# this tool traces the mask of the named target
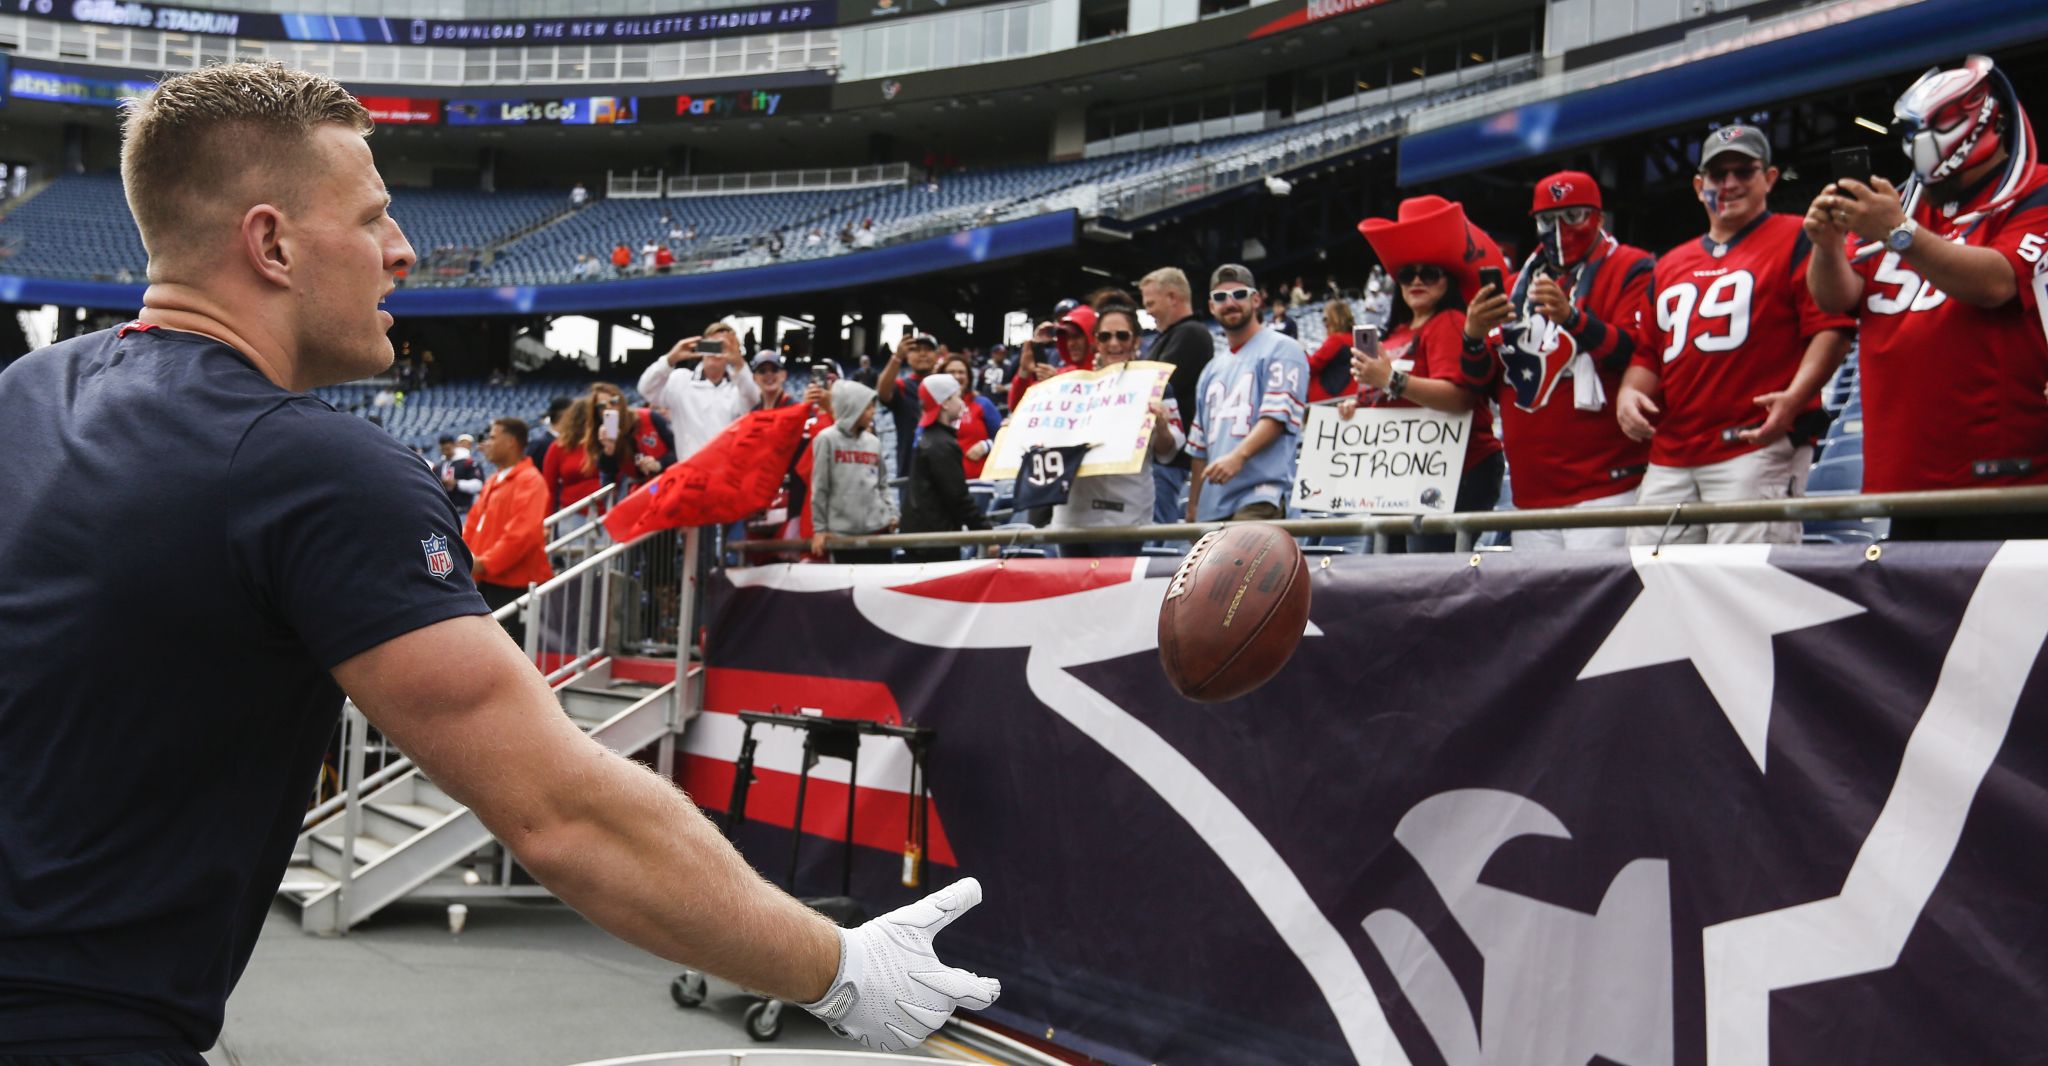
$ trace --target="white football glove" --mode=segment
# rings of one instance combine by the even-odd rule
[[[871,920],[857,929],[840,929],[842,952],[839,969],[824,998],[802,1007],[823,1020],[838,1034],[883,1052],[903,1051],[922,1043],[962,1005],[977,1010],[990,1006],[1000,993],[1000,982],[940,963],[932,948],[933,937],[982,899],[978,881],[969,877],[923,899]]]

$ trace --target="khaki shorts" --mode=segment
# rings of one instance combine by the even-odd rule
[[[1242,506],[1229,517],[1228,521],[1275,521],[1283,518],[1283,513],[1279,505],[1265,501],[1257,501]]]

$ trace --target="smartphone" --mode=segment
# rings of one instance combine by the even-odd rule
[[[1378,350],[1380,335],[1380,331],[1378,327],[1370,325],[1355,326],[1352,332],[1352,346],[1356,349],[1369,355],[1376,355]]]
[[[698,355],[709,355],[724,354],[725,346],[722,340],[718,338],[705,338],[699,340],[694,348]]]
[[[1851,178],[1867,184],[1871,180],[1873,171],[1870,150],[1867,146],[1856,146],[1834,150],[1830,155],[1833,180],[1839,182],[1845,178]],[[1840,194],[1848,197],[1848,192],[1844,190]]]
[[[601,438],[607,441],[612,441],[618,439],[620,418],[618,409],[608,409],[603,412]]]
[[[1497,267],[1488,266],[1480,268],[1478,275],[1481,288],[1492,286],[1496,291],[1505,292],[1503,271]]]

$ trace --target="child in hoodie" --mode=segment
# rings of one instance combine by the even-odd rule
[[[870,430],[876,414],[876,390],[849,378],[833,383],[829,396],[835,424],[817,434],[812,446],[813,467],[810,501],[814,533],[810,552],[815,556],[824,556],[828,535],[857,536],[891,532],[897,527],[896,505],[887,484],[879,437]],[[835,563],[890,563],[892,552],[887,548],[859,550],[834,549],[830,556]]]

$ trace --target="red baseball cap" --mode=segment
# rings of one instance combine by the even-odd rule
[[[1581,171],[1562,171],[1544,178],[1535,185],[1532,206],[1530,212],[1532,216],[1547,210],[1579,206],[1602,209],[1601,188],[1592,176]]]

